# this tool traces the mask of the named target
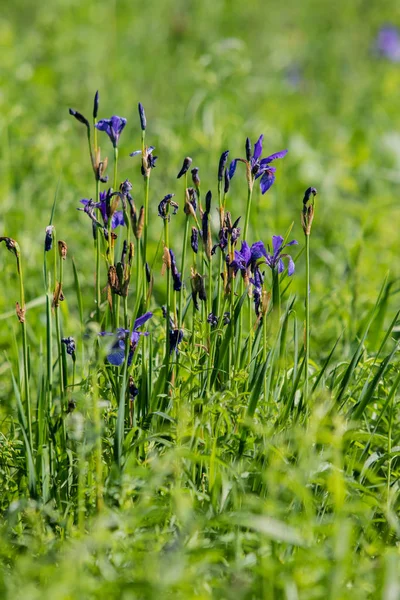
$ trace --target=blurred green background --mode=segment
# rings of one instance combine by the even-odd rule
[[[138,159],[131,159],[128,154],[139,147],[140,133],[136,102],[143,102],[148,116],[148,142],[156,146],[159,159],[151,181],[152,239],[156,245],[163,227],[156,213],[158,201],[168,192],[182,193],[176,178],[184,156],[189,155],[200,169],[203,190],[216,190],[216,172],[220,153],[229,147],[232,157],[243,156],[246,135],[254,141],[263,132],[266,154],[288,147],[289,155],[277,165],[277,182],[265,196],[255,193],[250,242],[284,233],[294,221],[293,236],[303,242],[299,216],[304,189],[313,184],[319,191],[312,241],[314,322],[321,325],[316,336],[321,343],[333,340],[344,327],[353,336],[356,319],[374,299],[388,268],[394,281],[392,301],[397,303],[399,202],[400,124],[398,105],[400,66],[374,53],[376,34],[384,23],[400,23],[400,5],[394,1],[369,2],[362,0],[329,2],[318,0],[275,2],[270,1],[168,0],[145,3],[134,0],[53,0],[45,5],[28,0],[3,1],[0,21],[1,71],[0,102],[0,170],[1,190],[0,233],[18,239],[24,255],[28,301],[44,294],[41,272],[44,232],[58,185],[58,202],[55,219],[58,237],[67,242],[89,292],[93,281],[91,225],[85,215],[76,211],[80,199],[94,194],[84,128],[67,114],[70,106],[90,117],[94,92],[100,90],[100,118],[117,114],[129,120],[120,142],[120,179],[131,178],[136,203],[141,204],[142,188]],[[0,296],[0,312],[3,316],[13,309],[16,286],[14,263],[4,249],[0,254],[3,292]],[[233,180],[228,205],[235,218],[244,212],[246,185],[243,170]],[[180,248],[182,214],[172,224],[172,234]],[[102,133],[102,150],[112,159],[111,143]],[[302,278],[298,275],[291,288],[301,294]],[[301,276],[304,261],[300,258],[297,271]],[[87,310],[91,309],[92,299],[88,293]]]

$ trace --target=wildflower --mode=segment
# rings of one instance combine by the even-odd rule
[[[376,41],[376,48],[379,54],[393,62],[400,62],[400,32],[398,28],[392,25],[385,25],[379,30]]]
[[[99,209],[103,220],[104,226],[107,226],[109,217],[109,214],[112,209],[111,201],[114,196],[120,196],[118,192],[111,193],[111,188],[107,191],[100,192],[100,197],[99,202],[94,203],[92,200],[84,199],[80,200],[80,203],[84,205],[84,211],[88,213],[87,207],[92,209],[97,208]],[[125,224],[123,211],[113,211],[112,217],[111,224],[112,229],[116,229],[118,226],[122,226]]]
[[[170,215],[168,209],[170,205],[173,209],[173,215],[176,214],[179,207],[177,203],[171,200],[176,194],[167,194],[161,201],[158,206],[158,214],[161,218],[170,220]]]
[[[229,311],[225,311],[223,317],[223,325],[227,325],[229,324],[231,320],[230,316],[230,312]]]
[[[72,356],[73,360],[75,360],[75,356],[76,346],[75,341],[73,337],[69,336],[70,337],[62,338],[61,341],[66,347],[66,351],[68,355]]]
[[[124,118],[115,115],[108,119],[103,119],[99,121],[94,125],[98,130],[103,131],[108,135],[115,149],[118,144],[119,138],[125,126],[126,126],[127,120]]]
[[[142,161],[141,172],[144,177],[149,177],[152,169],[156,167],[156,161],[158,157],[153,155],[153,151],[155,150],[155,146],[150,146],[145,148],[143,153],[142,150],[137,150],[129,154],[132,157],[139,155],[143,156],[142,157]]]
[[[181,275],[178,271],[178,269],[176,263],[176,259],[173,251],[169,250],[170,257],[171,261],[171,272],[173,280],[173,289],[176,291],[181,291],[182,285]]]
[[[183,330],[179,329],[171,329],[169,333],[170,351],[170,355],[175,350],[177,356],[179,353],[179,349],[178,347],[182,340],[184,335]]]
[[[178,179],[185,175],[189,169],[192,163],[192,159],[190,157],[186,157],[184,160],[182,167],[177,176]]]
[[[251,250],[247,242],[243,240],[240,251],[236,250],[234,252],[234,258],[229,265],[233,270],[235,274],[240,270],[243,277],[246,275],[248,267],[249,267],[251,262],[252,254]]]
[[[46,227],[45,234],[45,252],[47,252],[51,250],[53,242],[53,236],[54,226],[50,225]]]
[[[218,324],[218,317],[211,312],[207,317],[207,322],[211,324],[212,327],[216,327]]]
[[[234,159],[230,164],[228,173],[231,180],[236,171],[237,161],[246,162],[248,172],[247,176],[251,188],[255,180],[260,178],[260,187],[262,194],[266,193],[275,181],[275,176],[276,168],[269,166],[271,162],[279,158],[283,158],[287,153],[287,149],[273,154],[261,160],[262,151],[263,133],[254,145],[253,155],[251,157],[251,145],[249,139],[246,140],[246,160],[242,159]]]
[[[116,334],[108,332],[101,332],[99,336],[109,336],[116,335],[116,339],[113,344],[111,350],[107,356],[107,361],[114,366],[120,366],[124,363],[125,357],[125,342],[130,332],[128,329],[118,328]],[[147,312],[137,319],[134,324],[130,340],[130,348],[128,356],[128,366],[131,364],[134,352],[141,336],[144,335],[149,335],[148,332],[138,332],[137,329],[146,323],[153,315],[151,312]]]
[[[293,240],[287,244],[283,245],[284,238],[281,236],[272,236],[272,246],[273,254],[266,252],[264,244],[262,242],[258,242],[252,246],[253,253],[252,254],[253,263],[264,257],[265,262],[271,269],[275,269],[277,266],[278,273],[282,273],[284,270],[284,265],[283,258],[288,258],[288,274],[289,276],[293,275],[295,268],[294,262],[290,255],[286,254],[282,254],[283,249],[288,246],[296,245],[299,243],[295,240]]]

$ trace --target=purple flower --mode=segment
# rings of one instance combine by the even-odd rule
[[[234,252],[234,259],[229,265],[233,270],[235,274],[240,270],[243,276],[245,276],[248,268],[250,266],[252,257],[252,253],[250,248],[246,241],[242,241],[241,249],[240,251],[236,250]]]
[[[252,250],[254,247],[253,260],[257,261],[261,258],[265,257],[265,262],[271,269],[275,269],[277,266],[278,273],[282,273],[285,267],[284,265],[283,258],[288,258],[288,275],[292,276],[295,270],[294,262],[291,256],[287,254],[282,254],[283,249],[288,246],[296,245],[299,243],[295,240],[293,240],[287,244],[283,245],[284,238],[281,236],[272,236],[272,247],[273,253],[271,254],[267,252],[263,243],[259,242],[252,245]]]
[[[107,361],[114,366],[121,366],[125,359],[125,342],[130,332],[128,329],[118,328],[115,334],[111,332],[101,332],[99,336],[116,336],[116,338],[107,357]],[[146,323],[153,315],[151,312],[147,312],[135,321],[130,340],[130,348],[128,358],[128,366],[131,364],[134,352],[139,341],[141,335],[149,335],[148,332],[138,332],[137,329]]]
[[[400,33],[398,28],[392,25],[384,25],[378,33],[376,41],[376,48],[379,54],[383,56],[393,62],[400,62]]]
[[[118,144],[119,138],[127,122],[125,118],[113,115],[110,119],[103,119],[94,125],[98,130],[106,132],[110,139],[115,149]]]
[[[110,189],[107,191],[100,192],[100,197],[99,202],[93,204],[92,200],[84,199],[80,200],[80,203],[86,206],[90,203],[93,208],[98,208],[102,216],[103,222],[105,226],[107,226],[108,220],[108,214],[107,214],[111,199],[113,195]],[[115,211],[112,216],[112,220],[111,224],[113,229],[115,229],[119,226],[125,225],[124,216],[123,211]]]
[[[76,346],[74,338],[70,336],[71,337],[63,338],[62,337],[61,342],[66,345],[66,350],[67,354],[72,356],[74,360],[76,348]]]
[[[251,144],[248,137],[246,141],[246,154],[247,160],[239,159],[234,159],[230,164],[228,175],[230,179],[234,176],[238,160],[247,163],[253,180],[260,178],[260,187],[262,194],[265,194],[271,187],[275,180],[275,176],[276,168],[269,165],[271,162],[277,159],[282,158],[287,154],[288,150],[283,150],[273,154],[263,159],[261,158],[262,152],[263,135],[262,133],[254,146],[253,156],[251,153]]]

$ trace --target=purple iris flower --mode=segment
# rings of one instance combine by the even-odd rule
[[[263,135],[262,133],[254,146],[253,154],[251,157],[251,145],[248,139],[246,142],[246,151],[247,161],[244,161],[249,165],[251,174],[254,179],[260,179],[260,187],[262,194],[265,194],[271,187],[275,180],[275,176],[276,168],[269,165],[271,162],[277,159],[282,158],[287,154],[288,150],[286,149],[273,154],[263,159],[261,158],[262,152]],[[228,173],[230,180],[234,176],[238,160],[243,161],[243,159],[234,159],[230,164]]]
[[[115,115],[108,119],[103,119],[99,121],[94,125],[98,130],[106,132],[110,139],[115,149],[118,144],[119,138],[127,122],[127,119]]]
[[[400,32],[398,28],[392,25],[384,25],[378,33],[376,41],[376,48],[379,54],[383,56],[393,62],[400,62]]]
[[[99,336],[116,336],[116,339],[111,348],[110,352],[107,356],[107,361],[114,366],[121,366],[125,359],[125,342],[130,332],[130,330],[122,328],[118,328],[115,334],[111,332],[101,332]],[[130,349],[128,357],[128,367],[131,364],[134,352],[141,336],[143,335],[147,336],[149,332],[138,332],[137,329],[146,323],[154,314],[150,312],[148,312],[135,320],[135,321],[130,340]]]
[[[288,275],[292,276],[295,270],[294,262],[291,256],[287,254],[282,254],[283,249],[286,247],[299,244],[295,239],[286,244],[283,244],[284,238],[281,236],[272,236],[272,247],[273,253],[271,254],[267,252],[263,243],[259,241],[251,247],[256,247],[254,254],[254,259],[257,260],[263,257],[265,258],[265,262],[271,269],[275,269],[277,266],[278,273],[282,273],[285,267],[284,265],[283,258],[288,258]]]
[[[103,219],[104,225],[107,226],[108,220],[107,210],[107,206],[111,198],[111,194],[110,190],[106,191],[100,192],[100,198],[98,203],[92,203],[92,206],[99,209]],[[116,211],[112,216],[112,229],[116,229],[117,227],[125,225],[124,216],[123,211]],[[79,202],[85,206],[86,206],[92,201],[87,199],[83,199]]]

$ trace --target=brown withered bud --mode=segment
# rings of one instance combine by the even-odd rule
[[[59,256],[64,260],[66,259],[67,255],[67,249],[68,251],[67,245],[64,241],[60,240],[58,242]]]
[[[186,189],[186,199],[184,209],[185,214],[188,215],[192,215],[194,219],[196,219],[197,199],[197,194],[195,189],[191,187]]]
[[[144,206],[141,206],[139,213],[139,215],[137,221],[136,229],[134,230],[136,239],[140,239],[143,233],[145,216]]]
[[[268,292],[265,290],[262,291],[261,306],[261,313],[264,317],[266,315],[269,309],[271,300],[271,291]]]
[[[20,257],[20,249],[18,243],[13,239],[9,237],[0,237],[0,242],[4,241],[6,245],[6,248],[11,252],[18,258]]]
[[[16,302],[16,312],[18,319],[20,323],[24,323],[25,322],[25,318],[26,308],[20,306],[19,302]]]
[[[116,268],[114,265],[110,265],[108,272],[108,282],[110,287],[115,293],[119,293],[120,289],[119,286],[119,282]]]
[[[59,307],[59,303],[65,299],[62,289],[62,285],[60,282],[56,282],[55,290],[54,290],[52,307],[54,308],[58,308]]]
[[[101,154],[100,147],[98,147],[95,154],[92,158],[92,165],[95,177],[96,180],[105,183],[108,181],[108,176],[104,175],[107,168],[108,162],[108,158],[101,159]]]
[[[162,262],[163,262],[161,274],[164,275],[166,270],[169,270],[171,267],[171,259],[169,249],[165,246],[164,246]]]
[[[206,302],[206,292],[204,282],[205,277],[196,272],[192,266],[191,271],[191,279],[192,297],[194,305],[196,310],[199,310],[199,304],[198,306],[197,296],[202,301]]]

